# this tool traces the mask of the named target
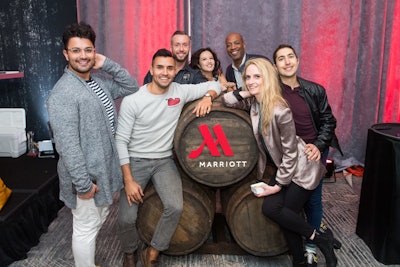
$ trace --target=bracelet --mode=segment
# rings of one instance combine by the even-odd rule
[[[234,89],[233,94],[236,98],[238,101],[241,101],[245,99],[240,95],[240,90],[235,90]]]

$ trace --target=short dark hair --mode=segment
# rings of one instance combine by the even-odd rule
[[[168,50],[164,48],[157,50],[155,54],[153,55],[152,60],[152,67],[154,63],[154,62],[157,57],[169,57],[174,58],[171,52]]]
[[[277,53],[280,49],[287,48],[291,49],[296,57],[297,59],[297,54],[295,50],[291,45],[287,44],[280,44],[275,50],[273,54],[273,60],[275,65],[276,63],[276,59]]]
[[[205,47],[207,48],[201,48],[196,51],[192,56],[190,62],[190,67],[194,69],[199,69],[199,66],[198,66],[200,59],[200,55],[205,51],[209,51],[212,55],[214,59],[215,63],[214,70],[213,68],[212,74],[214,77],[220,74],[221,72],[221,65],[220,61],[217,56],[217,54],[209,47]]]
[[[63,39],[64,48],[67,49],[68,47],[67,48],[68,43],[71,38],[76,37],[88,39],[93,43],[93,46],[95,46],[96,35],[92,27],[84,22],[79,22],[81,23],[75,23],[71,24],[66,27],[62,37]]]

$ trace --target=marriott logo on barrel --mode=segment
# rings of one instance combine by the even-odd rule
[[[191,105],[187,106],[182,113],[175,133],[174,144],[174,148],[180,165],[185,173],[198,182],[210,186],[224,186],[229,185],[241,180],[249,174],[253,169],[256,163],[258,156],[257,144],[255,142],[250,119],[247,112],[235,109],[224,107],[222,103],[214,102],[212,110],[206,117],[197,118],[190,112],[193,110]]]
[[[225,157],[233,157],[234,153],[224,132],[222,126],[218,124],[212,127],[214,133],[215,139],[213,137],[209,128],[207,124],[203,124],[198,127],[201,134],[203,138],[203,141],[200,146],[196,149],[191,151],[189,155],[189,159],[195,159],[199,157],[203,151],[204,147],[207,147],[212,157],[220,157],[221,154],[218,148],[219,145]],[[245,167],[247,163],[247,160],[235,161],[231,161],[214,160],[212,161],[199,161],[199,167],[210,168],[215,168],[228,167],[232,168],[237,166],[238,167]]]

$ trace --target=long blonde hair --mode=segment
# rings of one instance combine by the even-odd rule
[[[288,107],[286,100],[282,97],[282,93],[276,69],[273,66],[271,62],[266,59],[262,58],[252,58],[246,62],[242,76],[244,83],[244,89],[248,91],[246,84],[246,72],[247,68],[251,65],[255,65],[260,72],[262,78],[261,91],[260,96],[258,100],[260,107],[260,111],[262,115],[262,132],[265,136],[267,132],[267,128],[271,121],[274,113],[274,108],[277,106]]]

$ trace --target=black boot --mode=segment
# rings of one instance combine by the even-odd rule
[[[300,262],[295,262],[294,260],[292,267],[307,267],[306,262],[305,260],[304,260]]]
[[[323,233],[327,233],[332,235],[333,237],[333,234],[331,230],[332,229],[330,229],[322,222],[321,222],[319,231]],[[340,249],[342,245],[340,241],[334,237],[333,238],[333,245],[334,249]]]
[[[336,267],[337,265],[337,260],[336,256],[334,252],[333,243],[333,238],[332,234],[326,233],[321,233],[317,231],[316,230],[315,236],[313,240],[314,242],[319,248],[323,254],[325,258],[327,267]]]
[[[334,237],[333,240],[333,245],[334,249],[340,249],[342,245],[340,241]]]

